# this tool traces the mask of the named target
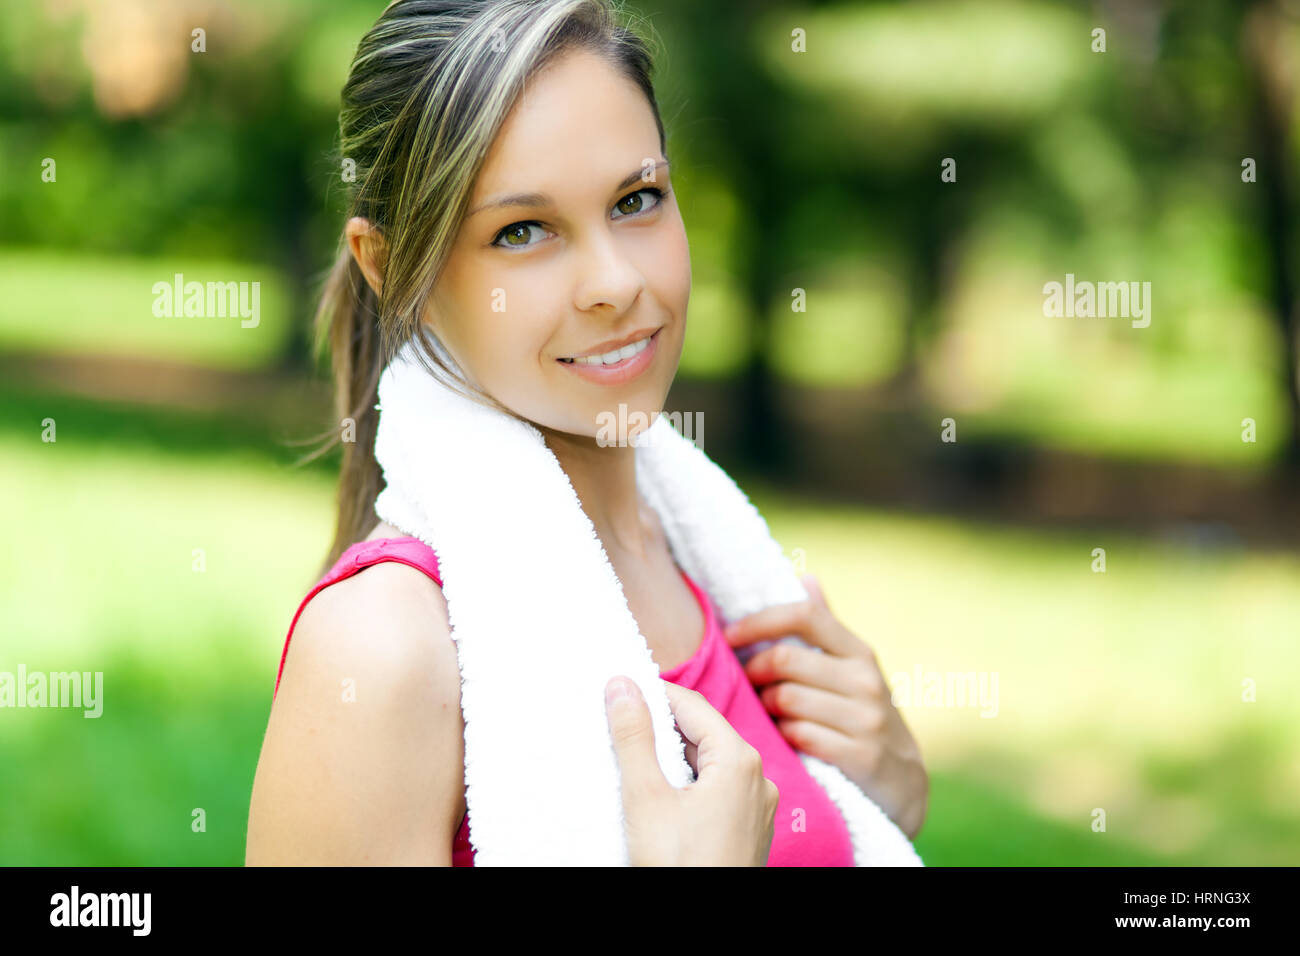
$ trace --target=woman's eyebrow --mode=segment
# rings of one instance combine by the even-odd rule
[[[543,207],[550,205],[553,201],[551,197],[545,193],[527,192],[506,195],[487,201],[468,213],[467,218],[489,210],[510,206]],[[643,166],[631,173],[615,187],[615,191],[623,190],[641,179],[646,168]],[[669,165],[668,160],[654,164],[654,169]]]

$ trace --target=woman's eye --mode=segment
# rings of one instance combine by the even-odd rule
[[[616,203],[614,209],[620,213],[616,218],[634,216],[654,209],[662,200],[665,191],[655,187],[649,187],[627,195]],[[501,230],[494,239],[492,245],[503,247],[521,249],[526,248],[539,243],[530,241],[531,231],[536,229],[544,236],[545,232],[540,223],[533,221],[522,221],[509,225]],[[642,197],[647,195],[653,197],[652,201],[648,201]]]
[[[492,245],[505,246],[515,248],[525,248],[536,243],[528,242],[530,230],[535,229],[541,230],[540,224],[532,221],[515,223],[508,226],[501,230]]]
[[[637,191],[623,198],[615,205],[615,209],[620,211],[625,215],[634,215],[655,208],[662,199],[664,191],[652,187]],[[640,198],[644,193],[654,196],[653,202],[648,203]]]

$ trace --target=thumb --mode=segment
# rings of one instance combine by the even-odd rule
[[[809,573],[801,576],[801,581],[804,585],[814,603],[826,604],[825,594],[821,586],[820,582],[814,574]]]
[[[660,768],[655,751],[653,726],[649,710],[636,683],[627,677],[614,677],[606,684],[606,710],[612,741],[620,772],[624,804],[670,787]]]

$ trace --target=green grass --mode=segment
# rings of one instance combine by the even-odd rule
[[[1288,637],[1300,615],[1300,564],[1295,555],[1237,551],[1194,553],[1105,529],[1069,534],[802,504],[743,480],[784,545],[822,579],[833,609],[877,651],[887,676],[910,670],[998,672],[998,715],[990,720],[971,708],[904,707],[932,773],[931,807],[917,847],[930,865],[1277,864],[1300,859],[1300,778],[1294,758],[1300,733],[1300,706],[1284,675],[1298,673],[1300,650]],[[68,710],[0,710],[0,862],[11,864],[240,864],[248,801],[285,630],[327,544],[333,483],[322,469],[294,471],[265,451],[238,452],[220,439],[167,451],[107,422],[70,428],[85,410],[68,406],[55,445],[12,423],[0,431],[0,492],[10,544],[0,555],[0,610],[7,627],[0,670],[90,670],[104,673],[104,716],[94,721]],[[1107,548],[1108,572],[1091,572],[1091,548]],[[1241,680],[1256,679],[1258,702],[1241,702]],[[1090,829],[1095,807],[1107,811],[1106,833]],[[195,808],[206,813],[206,832],[190,829]],[[203,548],[207,570],[193,571],[194,548]],[[146,418],[152,430],[184,427]]]
[[[11,544],[0,558],[6,585],[0,603],[7,624],[0,669],[101,671],[103,675],[103,716],[86,720],[78,710],[0,710],[0,761],[7,781],[0,794],[0,863],[104,865],[241,864],[250,790],[285,631],[328,543],[331,481],[318,470],[293,471],[263,451],[160,452],[126,428],[75,427],[79,405],[62,407],[58,443],[42,444],[35,429],[0,436],[0,493]],[[191,813],[197,807],[206,813],[206,832],[191,832]],[[205,571],[194,571],[195,548],[203,549]],[[160,418],[151,427],[164,430],[172,423]]]

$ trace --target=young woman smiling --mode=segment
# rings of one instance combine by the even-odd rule
[[[462,774],[464,754],[458,666],[434,550],[375,517],[382,478],[373,453],[378,378],[397,346],[411,336],[434,336],[467,375],[457,386],[540,429],[589,516],[666,685],[698,781],[680,790],[668,786],[655,762],[649,714],[635,687],[610,705],[610,727],[621,769],[631,858],[635,864],[842,864],[852,861],[843,821],[793,756],[798,745],[837,765],[912,836],[924,815],[927,780],[915,743],[892,704],[871,652],[832,615],[817,589],[808,603],[771,608],[737,624],[728,644],[708,596],[676,565],[657,516],[637,491],[635,446],[596,441],[600,415],[622,404],[651,420],[663,406],[682,352],[691,284],[689,250],[644,45],[605,0],[400,2],[390,5],[360,44],[341,100],[341,154],[355,162],[356,182],[339,255],[317,322],[332,344],[339,418],[355,421],[356,441],[344,443],[337,529],[321,580],[304,599],[290,629],[249,809],[248,863],[472,865],[473,853]],[[825,653],[781,647],[761,652],[743,670],[730,646],[796,632]],[[819,825],[816,837],[773,825],[799,806]],[[364,704],[337,705],[341,678],[365,687]],[[456,379],[441,362],[434,373]]]

